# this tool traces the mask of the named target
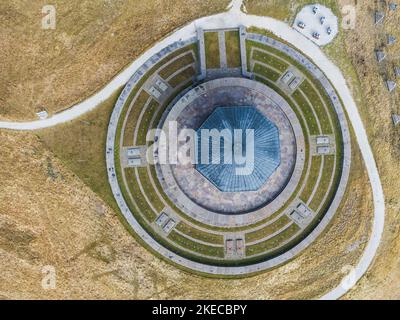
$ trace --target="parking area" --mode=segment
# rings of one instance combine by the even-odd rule
[[[296,17],[293,27],[295,29],[304,35],[315,43],[320,46],[324,46],[333,41],[336,36],[338,32],[338,19],[330,9],[321,5],[317,4],[315,5],[309,5],[304,7],[299,13]]]

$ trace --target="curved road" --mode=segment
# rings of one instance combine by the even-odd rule
[[[74,119],[93,109],[108,98],[119,88],[124,85],[140,66],[149,58],[165,47],[174,42],[195,36],[197,27],[209,28],[218,28],[237,27],[241,25],[248,27],[256,27],[268,30],[290,43],[307,55],[316,63],[334,85],[342,99],[355,133],[365,163],[372,187],[374,204],[374,217],[371,237],[359,262],[350,275],[345,278],[342,285],[340,285],[324,295],[321,299],[338,299],[351,289],[369,268],[377,251],[382,236],[384,225],[385,206],[383,190],[373,153],[369,143],[368,138],[356,105],[347,86],[346,81],[341,72],[316,45],[285,23],[272,18],[248,15],[240,11],[242,0],[233,0],[229,11],[215,15],[198,19],[178,30],[158,43],[136,60],[117,76],[105,87],[95,95],[69,109],[44,120],[25,122],[0,122],[0,128],[16,130],[34,130],[54,126]]]

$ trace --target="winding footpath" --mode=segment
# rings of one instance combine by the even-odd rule
[[[340,95],[355,133],[369,176],[373,193],[374,209],[374,216],[371,237],[361,258],[350,275],[345,278],[342,284],[325,294],[321,299],[338,299],[349,291],[367,271],[373,260],[379,246],[383,232],[385,215],[385,206],[383,190],[373,153],[357,107],[346,84],[346,81],[338,67],[334,65],[319,47],[284,22],[268,17],[248,15],[241,11],[242,0],[233,0],[228,11],[223,13],[198,19],[176,31],[172,34],[158,43],[137,59],[100,91],[86,100],[66,110],[47,119],[27,122],[0,122],[0,128],[15,130],[35,130],[55,126],[72,120],[94,109],[101,103],[107,99],[119,88],[125,85],[138,68],[152,56],[165,47],[177,41],[189,39],[196,35],[197,28],[213,29],[235,27],[242,25],[246,27],[255,27],[268,30],[293,45],[313,60],[329,79]],[[345,281],[347,285],[342,285]]]

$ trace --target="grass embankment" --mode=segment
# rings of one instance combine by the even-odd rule
[[[302,92],[312,103],[320,124],[321,128],[323,134],[332,134],[333,131],[330,119],[327,112],[324,106],[325,101],[323,102],[317,92],[312,86],[309,80],[305,79],[299,88]],[[328,106],[330,105],[326,104]]]
[[[207,69],[213,69],[220,68],[220,61],[219,40],[218,33],[216,32],[206,32],[204,33],[205,45],[206,65]]]
[[[174,231],[172,231],[168,237],[168,239],[169,239],[175,243],[193,252],[196,252],[203,255],[212,256],[222,258],[224,257],[224,247],[216,247],[203,244],[192,240]]]
[[[173,88],[175,88],[179,86],[188,82],[193,79],[193,78],[196,74],[196,70],[191,66],[183,70],[179,73],[172,77],[168,82]]]
[[[274,222],[256,231],[250,232],[246,234],[246,243],[250,243],[267,237],[280,230],[289,224],[291,220],[285,215],[284,215]]]
[[[313,112],[314,109],[308,102],[301,91],[297,90],[292,94],[293,98],[302,110],[303,113],[306,119],[310,132],[311,135],[316,135],[321,134],[321,132],[319,128],[317,120]]]
[[[263,50],[253,50],[253,55],[252,53],[251,59],[262,62],[273,67],[282,73],[289,67],[289,64],[283,61],[283,60],[272,55],[267,53]],[[259,49],[261,49],[261,46],[258,46]],[[255,41],[254,44],[258,44]]]
[[[335,157],[334,155],[330,155],[328,156],[324,156],[324,166],[321,179],[319,185],[318,184],[318,189],[312,200],[310,204],[310,208],[316,212],[318,208],[322,201],[329,191],[329,187],[331,182],[332,176],[334,173],[334,167]]]
[[[252,245],[246,247],[246,255],[249,256],[255,255],[267,252],[273,250],[277,248],[284,243],[295,236],[301,229],[293,222],[289,227],[280,233],[273,237],[265,241]]]
[[[227,60],[227,64],[228,68],[237,68],[241,67],[241,62],[240,43],[240,39],[239,32],[237,31],[226,31],[225,34],[225,43]]]
[[[86,114],[72,122],[61,124],[53,128],[44,129],[36,132],[37,135],[43,142],[66,167],[76,174],[79,178],[112,207],[114,211],[120,212],[108,183],[107,171],[104,157],[106,148],[106,140],[109,121],[113,108],[121,90],[117,90],[111,97],[101,104],[93,111]]]
[[[152,100],[143,114],[137,134],[136,141],[136,145],[146,145],[147,141],[146,140],[147,134],[149,130],[152,118],[154,114],[160,106],[161,105],[154,100]],[[125,127],[125,131],[126,129],[128,127]]]
[[[154,222],[157,217],[157,215],[163,208],[163,206],[158,206],[158,203],[154,202],[151,202],[153,206],[157,212],[152,209],[140,189],[136,176],[135,171],[137,169],[131,168],[126,168],[125,171],[126,184],[129,189],[131,195],[139,209],[139,214],[145,218],[147,222]],[[149,201],[154,199],[150,195],[145,192],[146,196],[148,197]],[[123,195],[125,199],[129,197],[128,193]],[[146,185],[141,185],[145,191],[147,189]],[[130,208],[132,212],[136,212],[135,208]]]
[[[189,51],[189,52],[181,57],[177,58],[177,59],[170,63],[160,70],[159,75],[165,80],[172,76],[173,74],[182,68],[192,64],[196,62],[193,56],[192,52]]]
[[[254,66],[254,68],[252,71],[257,74],[262,76],[271,81],[274,82],[278,81],[281,75],[272,69],[258,63],[257,62]]]
[[[224,239],[222,235],[214,234],[200,230],[185,223],[181,222],[176,228],[178,230],[182,233],[188,235],[193,238],[204,242],[213,244],[222,245],[224,244]]]
[[[135,145],[134,136],[135,129],[141,113],[146,104],[150,103],[152,99],[148,93],[142,90],[138,94],[136,98],[133,102],[132,109],[128,116],[124,131],[123,144],[125,146],[130,146]]]
[[[312,194],[313,191],[316,185],[320,172],[322,161],[322,157],[318,156],[313,156],[311,166],[307,183],[301,195],[300,194],[300,199],[306,203]]]

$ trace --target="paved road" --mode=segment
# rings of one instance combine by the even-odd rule
[[[335,87],[342,99],[355,133],[365,163],[372,187],[374,204],[374,217],[371,237],[363,254],[353,273],[350,285],[340,286],[325,294],[321,299],[337,299],[346,293],[367,271],[373,260],[382,237],[385,217],[385,206],[383,190],[373,153],[363,124],[359,113],[342,73],[316,45],[283,22],[272,18],[247,15],[240,11],[241,0],[233,0],[232,9],[226,12],[212,16],[201,18],[183,27],[158,43],[134,62],[94,96],[77,105],[46,120],[19,123],[13,122],[0,122],[0,128],[5,128],[17,130],[33,130],[52,126],[72,120],[93,109],[100,103],[105,100],[116,90],[127,82],[130,77],[138,68],[143,63],[150,57],[164,47],[178,40],[185,39],[195,36],[197,27],[217,28],[236,27],[243,25],[248,27],[252,26],[269,30],[298,48],[317,63]]]

